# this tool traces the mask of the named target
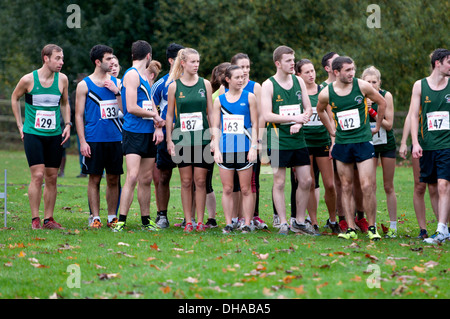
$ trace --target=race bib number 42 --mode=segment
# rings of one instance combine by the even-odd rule
[[[104,119],[111,119],[118,118],[119,114],[119,109],[117,100],[107,100],[103,101],[100,101],[100,106],[101,118]]]
[[[35,120],[35,128],[37,129],[54,130],[56,127],[56,118],[55,111],[42,111],[38,110],[36,113]]]
[[[427,123],[428,131],[448,130],[450,129],[449,116],[449,112],[447,111],[435,111],[437,112],[433,112],[427,113]]]
[[[336,113],[338,119],[339,125],[342,131],[346,131],[356,129],[360,127],[360,123],[359,110],[357,109],[353,109],[351,110],[343,111]]]
[[[184,132],[189,132],[194,131],[203,130],[203,123],[202,112],[195,112],[193,113],[181,113],[180,116],[180,123],[181,131]]]

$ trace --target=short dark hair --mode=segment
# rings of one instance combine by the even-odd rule
[[[105,53],[108,53],[113,54],[113,49],[110,47],[105,45],[99,44],[101,45],[96,45],[93,47],[92,48],[90,52],[90,58],[93,64],[95,65],[95,61],[98,60],[102,61]]]
[[[43,64],[44,62],[44,57],[46,56],[50,58],[54,52],[52,51],[61,52],[63,51],[61,47],[55,44],[48,44],[46,45],[45,45],[41,52],[41,57]]]
[[[337,54],[338,53],[331,51],[333,52],[330,52],[324,55],[321,62],[323,68],[326,68],[324,67],[328,66],[328,63],[329,61],[333,56]]]
[[[333,72],[334,70],[341,71],[343,64],[351,64],[355,62],[349,57],[345,56],[340,56],[333,60],[332,67]]]
[[[246,59],[250,61],[250,59],[248,55],[244,53],[238,53],[236,54],[232,57],[230,62],[232,63],[230,64],[236,65],[238,61],[242,59]]]
[[[166,50],[166,56],[167,60],[170,58],[175,59],[177,56],[179,50],[184,48],[185,47],[181,45],[176,43],[170,43]]]
[[[152,53],[152,48],[150,44],[146,41],[144,40],[138,40],[133,43],[131,48],[132,60],[135,61],[143,60],[147,55],[147,54]]]
[[[295,51],[291,48],[287,46],[283,45],[276,48],[273,53],[273,60],[274,62],[279,61],[281,61],[283,53],[284,54],[295,54]]]
[[[436,61],[438,61],[441,63],[443,62],[446,57],[450,55],[450,51],[447,49],[441,48],[437,48],[431,55],[431,66],[434,71]]]

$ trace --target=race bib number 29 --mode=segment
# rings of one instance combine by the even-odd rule
[[[55,111],[43,111],[39,110],[36,112],[35,121],[35,128],[37,129],[54,130],[56,127],[56,120]]]

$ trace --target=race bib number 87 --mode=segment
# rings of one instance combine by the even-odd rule
[[[180,116],[180,123],[181,131],[184,132],[189,132],[194,131],[203,130],[203,123],[202,112],[195,112],[193,113],[181,113]]]

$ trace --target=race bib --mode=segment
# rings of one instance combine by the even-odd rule
[[[382,127],[380,127],[379,131],[372,137],[373,145],[378,145],[387,144],[387,131]],[[376,123],[374,122],[370,122],[371,129],[373,129],[376,127]]]
[[[192,113],[181,113],[180,116],[180,127],[182,132],[189,132],[194,131],[203,130],[203,123],[202,112],[196,112]]]
[[[317,113],[317,109],[316,107],[312,107],[313,113],[311,117],[310,116],[310,121],[307,123],[303,125],[305,126],[323,126],[323,124],[320,119]]]
[[[148,111],[153,111],[153,104],[151,100],[146,100],[142,102],[142,108]],[[143,119],[147,120],[151,120],[154,118],[152,117],[143,117]]]
[[[37,129],[54,130],[56,127],[56,118],[55,111],[46,111],[38,110],[37,112],[36,110],[35,123],[35,128]]]
[[[119,114],[119,109],[117,100],[107,100],[103,101],[100,101],[100,106],[101,118],[104,119],[111,119],[118,118]]]
[[[284,105],[279,107],[279,114],[283,116],[296,116],[301,114],[300,106],[299,104],[295,104],[293,105]],[[282,125],[288,125],[295,124],[295,122],[291,122],[287,123],[282,123]]]
[[[223,133],[226,134],[243,134],[244,132],[244,115],[223,115]]]
[[[350,110],[338,112],[337,115],[339,123],[339,125],[342,131],[347,131],[359,128],[360,126],[360,120],[359,113],[358,109],[354,109]]]
[[[450,130],[449,119],[449,112],[447,111],[435,111],[437,112],[433,112],[427,113],[427,123],[428,131]]]

